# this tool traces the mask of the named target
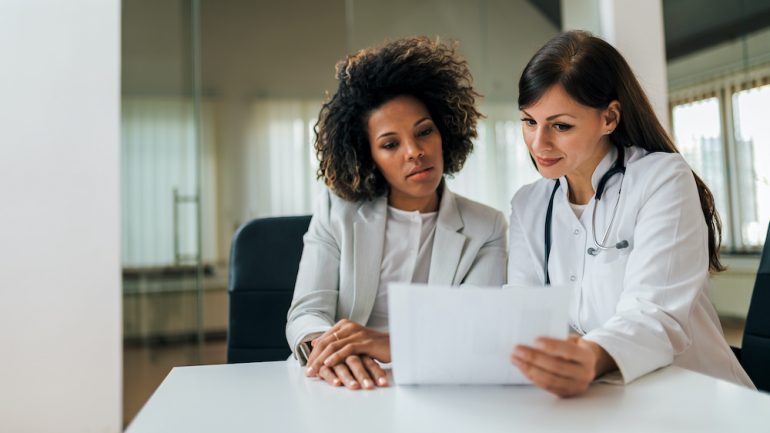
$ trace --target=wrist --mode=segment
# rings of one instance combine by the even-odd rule
[[[587,340],[581,338],[580,341],[594,353],[595,362],[594,367],[595,374],[594,378],[599,377],[609,372],[616,370],[617,366],[614,360],[605,349],[595,342]]]

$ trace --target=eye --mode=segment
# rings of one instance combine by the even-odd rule
[[[527,125],[529,126],[533,126],[537,124],[536,123],[533,119],[529,118],[522,118],[521,121]]]
[[[573,127],[573,125],[571,125],[563,123],[557,123],[552,126],[559,132],[563,132],[567,131]]]
[[[395,148],[397,146],[398,142],[396,141],[391,141],[383,143],[379,146],[383,149],[387,149],[386,150]]]
[[[433,133],[434,129],[433,127],[428,127],[418,132],[418,136],[420,137],[424,137],[429,135]]]

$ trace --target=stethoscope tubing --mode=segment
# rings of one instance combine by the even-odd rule
[[[592,230],[593,240],[595,245],[587,250],[587,253],[593,256],[598,255],[601,251],[627,248],[629,244],[627,240],[622,240],[612,245],[606,245],[607,239],[613,225],[618,209],[626,169],[625,164],[624,150],[623,146],[618,146],[618,156],[612,168],[605,173],[599,181],[595,195],[595,202],[592,217]],[[601,243],[596,237],[596,222],[595,222],[597,206],[603,195],[606,184],[615,174],[621,174],[621,182],[618,190],[618,194],[610,221],[606,228]],[[547,209],[545,221],[544,243],[545,247],[544,268],[544,285],[550,285],[550,277],[548,269],[548,265],[552,242],[552,222],[553,204],[555,195],[560,186],[560,180],[555,178],[555,184],[550,197]]]

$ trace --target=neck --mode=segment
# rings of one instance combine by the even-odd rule
[[[418,211],[423,213],[438,211],[439,199],[438,191],[427,197],[409,197],[401,196],[391,190],[388,196],[388,204],[397,209],[407,211]]]
[[[595,192],[591,181],[591,177],[586,178],[584,177],[573,175],[566,176],[569,187],[569,201],[574,204],[582,205],[588,203],[594,195]]]
[[[599,147],[598,151],[581,166],[575,169],[573,172],[566,175],[569,188],[569,199],[572,203],[581,205],[586,204],[592,199],[595,193],[592,181],[593,174],[601,161],[609,152],[611,148],[611,144],[605,141],[604,145]]]

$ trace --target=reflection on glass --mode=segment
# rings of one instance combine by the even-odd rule
[[[674,107],[673,112],[673,127],[676,144],[686,161],[708,186],[714,195],[717,210],[722,220],[723,226],[722,238],[724,247],[732,244],[729,231],[730,223],[728,209],[728,197],[725,172],[723,139],[721,130],[720,109],[718,99],[713,97]]]
[[[744,247],[757,247],[762,245],[765,239],[770,218],[770,131],[767,127],[767,115],[770,111],[770,84],[760,87],[738,92],[733,95],[735,134],[738,157],[738,172],[740,197],[739,202],[741,213],[741,233]]]

